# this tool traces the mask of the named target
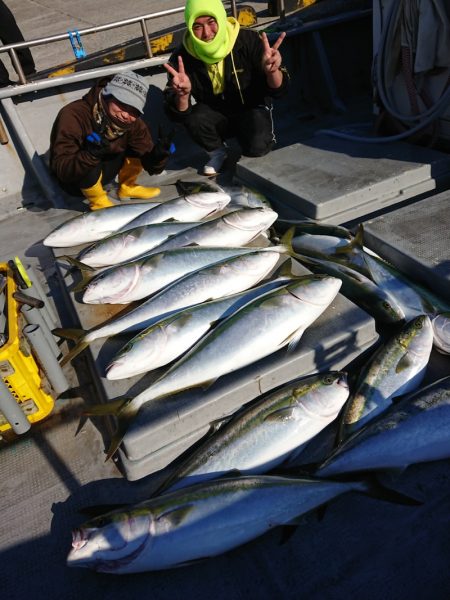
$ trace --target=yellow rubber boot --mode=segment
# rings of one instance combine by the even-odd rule
[[[145,187],[136,184],[136,180],[142,169],[141,161],[137,158],[126,158],[123,166],[119,173],[119,185],[118,194],[119,198],[124,198],[149,199],[156,197],[160,194],[160,189],[155,187]]]
[[[81,189],[81,191],[86,198],[89,202],[89,206],[91,210],[96,210],[108,207],[114,206],[114,203],[108,198],[107,194],[102,185],[102,176],[101,174],[98,180],[92,187]]]

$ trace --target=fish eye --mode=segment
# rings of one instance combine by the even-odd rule
[[[326,385],[331,385],[333,383],[334,379],[332,376],[327,376],[323,378],[323,383]]]
[[[417,322],[416,321],[415,328],[418,329],[422,329],[423,325],[422,321],[421,320]]]

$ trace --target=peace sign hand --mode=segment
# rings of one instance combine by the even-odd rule
[[[262,67],[266,75],[274,73],[280,68],[282,62],[282,58],[280,53],[278,49],[281,45],[286,35],[283,31],[275,42],[271,48],[269,42],[269,41],[266,33],[263,32],[261,36],[262,41],[263,45],[263,50]]]
[[[174,68],[168,63],[165,63],[164,66],[168,72],[172,77],[171,81],[171,85],[177,96],[182,97],[188,96],[191,92],[191,82],[189,78],[186,74],[184,68],[183,60],[181,56],[178,56],[178,71]]]

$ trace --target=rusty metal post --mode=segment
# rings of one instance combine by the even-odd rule
[[[3,145],[8,144],[9,140],[3,122],[1,115],[0,118],[0,144]]]

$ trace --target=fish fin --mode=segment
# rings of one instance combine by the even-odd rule
[[[130,423],[136,415],[138,411],[133,402],[133,399],[127,399],[123,401],[119,400],[114,402],[114,407],[111,407],[111,412],[117,417],[117,427],[111,439],[109,447],[106,454],[105,461],[106,462],[116,453],[128,429]]]
[[[130,505],[124,503],[120,503],[116,504],[102,504],[83,507],[76,511],[87,518],[92,519],[106,514],[113,511],[122,509]]]
[[[349,242],[349,243],[344,246],[340,247],[335,250],[334,254],[338,255],[342,254],[346,254],[352,251],[356,248],[361,249],[363,248],[363,235],[364,233],[362,224],[359,224],[355,236]]]
[[[70,291],[73,293],[79,292],[83,290],[91,281],[94,277],[95,275],[91,272],[81,271],[81,280],[74,285],[71,289]]]
[[[190,504],[186,504],[186,505],[179,507],[173,509],[162,513],[157,516],[157,520],[164,519],[168,520],[174,526],[180,525],[190,512],[193,510],[194,506]]]
[[[365,479],[367,483],[367,490],[353,490],[357,493],[361,493],[385,502],[409,506],[418,506],[423,505],[424,502],[413,496],[400,492],[389,487],[375,476],[371,476]]]
[[[286,277],[288,278],[293,277],[292,263],[290,261],[287,261],[283,262],[280,268],[277,273],[277,277]]]
[[[119,421],[117,427],[117,428],[112,437],[106,454],[105,461],[106,462],[116,453],[119,447],[128,428],[128,421]]]
[[[88,343],[84,341],[83,337],[84,337],[86,333],[83,329],[67,328],[54,328],[51,333],[62,338],[71,340],[76,342],[75,346],[60,360],[60,365],[63,366],[72,359],[79,354],[82,350],[88,346]]]
[[[264,419],[264,421],[284,422],[292,418],[293,409],[290,406],[289,408],[285,408],[277,410],[267,415]]]
[[[62,367],[70,361],[81,353],[84,349],[88,347],[89,343],[83,340],[78,341],[76,344],[61,360],[59,364]]]
[[[129,400],[120,399],[118,400],[112,401],[105,403],[97,404],[87,407],[83,412],[84,415],[91,416],[95,416],[118,415],[120,411],[125,405]]]
[[[96,268],[92,267],[73,257],[68,255],[66,255],[58,257],[58,259],[63,258],[69,262],[72,266],[76,267],[82,271],[89,271],[91,272],[96,271]]]
[[[292,241],[295,235],[295,227],[293,226],[288,229],[283,235],[280,241],[280,244],[287,247],[290,250],[292,250]]]
[[[69,339],[78,342],[82,338],[85,333],[85,331],[81,329],[71,328],[55,328],[52,330],[52,334],[65,339]]]
[[[286,524],[288,525],[283,525],[281,528],[281,534],[280,538],[279,545],[283,545],[287,543],[292,537],[298,529],[298,525],[296,524]]]
[[[421,297],[421,302],[423,310],[428,315],[436,313],[436,309],[430,301],[425,297]]]
[[[409,353],[405,353],[400,359],[398,363],[397,364],[395,371],[397,373],[399,373],[409,368],[412,364],[411,360],[409,356]]]
[[[231,415],[227,417],[219,418],[210,422],[209,425],[209,429],[207,435],[212,435],[216,433],[221,427],[231,419]]]
[[[199,387],[205,391],[206,390],[214,384],[217,380],[217,377],[216,379],[212,379],[204,382],[200,384],[199,384],[198,388]]]
[[[287,341],[288,343],[287,352],[289,353],[294,351],[298,344],[305,330],[304,326],[294,332],[290,337],[286,339],[284,345]]]

